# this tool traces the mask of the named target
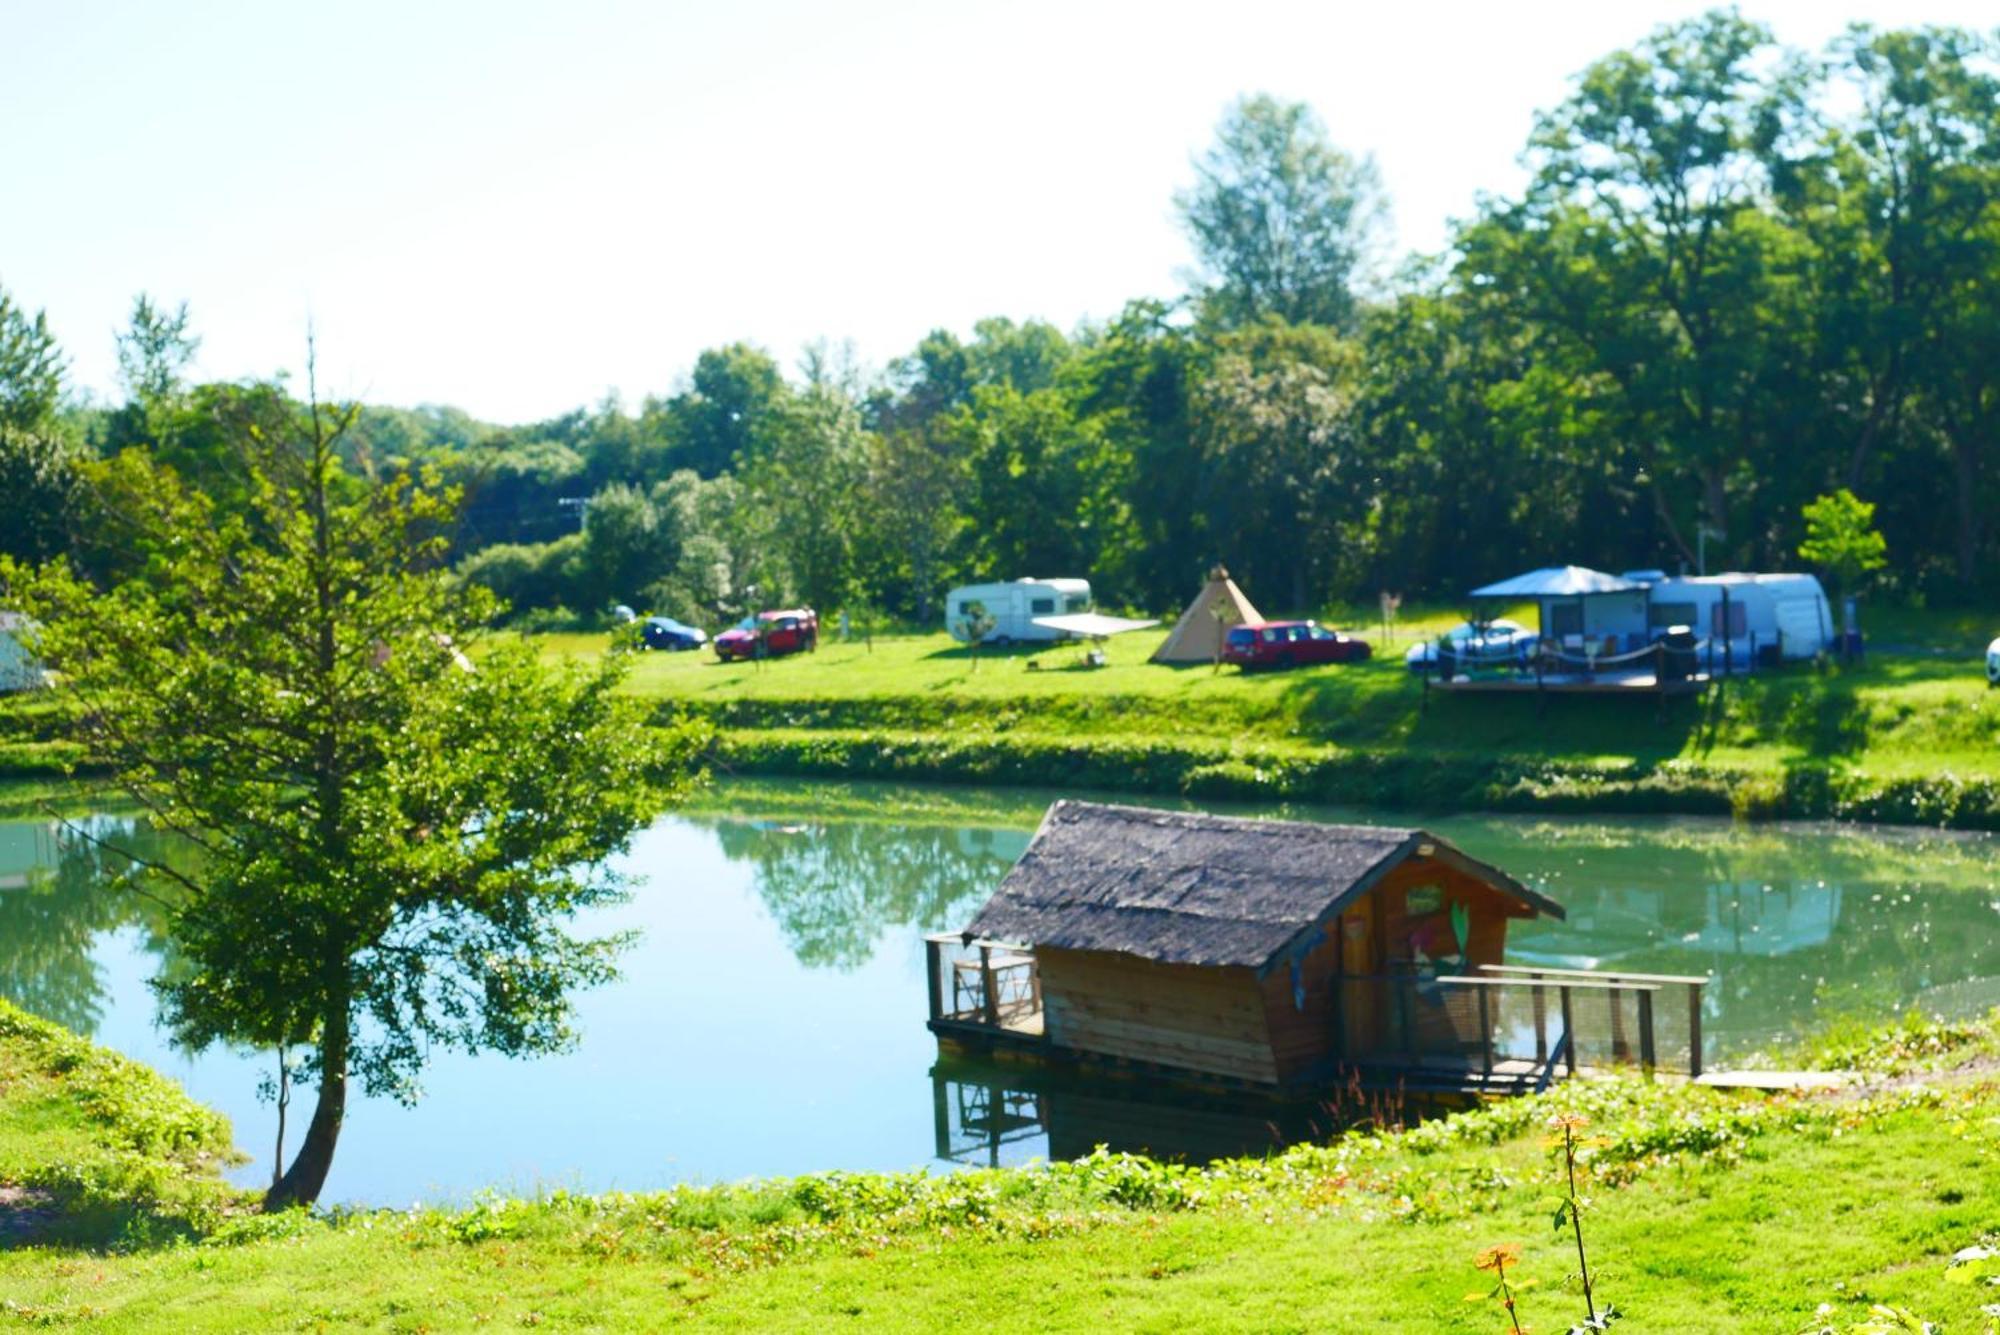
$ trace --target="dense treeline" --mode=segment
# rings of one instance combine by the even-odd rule
[[[790,600],[933,621],[943,589],[961,579],[1085,573],[1110,605],[1171,610],[1222,560],[1266,609],[1308,609],[1390,590],[1440,597],[1531,565],[1796,568],[1806,502],[1843,487],[1875,502],[1890,561],[1881,578],[1902,596],[1951,600],[1994,591],[2000,407],[2000,88],[1995,39],[1955,30],[1852,31],[1817,56],[1778,48],[1759,24],[1722,11],[1669,27],[1592,65],[1532,133],[1525,192],[1483,202],[1445,254],[1382,273],[1374,234],[1384,205],[1371,165],[1340,152],[1306,108],[1252,96],[1232,108],[1177,204],[1204,270],[1196,290],[1066,332],[1037,321],[982,320],[967,339],[941,330],[873,376],[822,347],[789,377],[764,350],[738,343],[704,352],[680,388],[627,409],[615,400],[528,427],[489,427],[453,409],[368,409],[353,436],[363,469],[430,464],[465,487],[461,568],[531,616],[592,616],[618,601],[703,621]],[[284,408],[282,385],[186,385],[187,315],[141,301],[120,350],[128,401],[115,410],[65,404],[61,361],[38,317],[0,304],[0,546],[28,557],[91,546],[66,518],[82,504],[78,459],[142,445],[226,495],[232,432]]]

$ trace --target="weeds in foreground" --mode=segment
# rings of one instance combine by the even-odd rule
[[[1493,1272],[1496,1281],[1494,1289],[1486,1292],[1468,1295],[1468,1301],[1487,1301],[1498,1299],[1506,1312],[1514,1335],[1527,1335],[1521,1323],[1515,1293],[1532,1286],[1533,1280],[1509,1282],[1507,1271],[1509,1266],[1518,1266],[1521,1256],[1519,1246],[1504,1244],[1488,1248],[1479,1254],[1474,1263],[1476,1270]]]
[[[1559,1199],[1552,1217],[1554,1229],[1559,1233],[1567,1223],[1573,1233],[1579,1266],[1579,1276],[1586,1307],[1586,1319],[1583,1325],[1572,1328],[1571,1335],[1607,1329],[1620,1315],[1614,1307],[1607,1306],[1601,1316],[1595,1306],[1593,1285],[1581,1223],[1584,1201],[1577,1189],[1577,1145],[1575,1132],[1589,1125],[1589,1119],[1579,1112],[1564,1111],[1549,1119],[1549,1127],[1561,1132],[1567,1194]]]

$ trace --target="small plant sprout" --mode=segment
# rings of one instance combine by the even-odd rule
[[[1522,1250],[1515,1244],[1502,1244],[1482,1250],[1473,1261],[1476,1269],[1495,1274],[1495,1286],[1491,1290],[1467,1295],[1468,1302],[1499,1301],[1507,1313],[1513,1335],[1527,1335],[1527,1328],[1522,1325],[1515,1294],[1533,1285],[1533,1280],[1509,1281],[1508,1270],[1519,1266]]]
[[[1586,1305],[1586,1319],[1582,1324],[1571,1328],[1571,1335],[1582,1335],[1607,1329],[1620,1315],[1615,1308],[1607,1306],[1601,1314],[1595,1306],[1593,1286],[1581,1224],[1584,1202],[1578,1193],[1576,1168],[1578,1141],[1575,1133],[1589,1125],[1589,1119],[1580,1113],[1564,1112],[1551,1117],[1548,1124],[1551,1130],[1560,1132],[1567,1191],[1557,1202],[1552,1217],[1553,1227],[1559,1233],[1566,1225],[1573,1231],[1579,1266],[1579,1277]]]

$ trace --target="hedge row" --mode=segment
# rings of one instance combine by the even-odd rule
[[[1684,761],[1579,763],[1533,759],[1234,742],[1196,735],[1168,738],[1057,736],[1019,731],[955,736],[878,730],[737,728],[718,732],[709,759],[723,773],[1095,789],[1224,800],[1309,802],[1421,809],[1732,815],[1754,818],[1833,819],[2000,830],[2000,781],[1946,774],[1888,781],[1822,766],[1798,766],[1777,777]]]

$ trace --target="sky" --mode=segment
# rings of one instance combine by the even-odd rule
[[[620,394],[627,404],[676,388],[702,348],[747,339],[792,366],[810,342],[850,343],[863,366],[879,367],[940,326],[962,332],[992,314],[1073,325],[1114,315],[1129,299],[1183,292],[1193,259],[1171,203],[1230,101],[1254,90],[1311,103],[1342,148],[1374,157],[1390,199],[1393,253],[1438,251],[1481,194],[1516,191],[1534,114],[1559,102],[1584,66],[1702,2],[1316,3],[830,3],[801,0],[665,3],[354,0],[332,4],[0,0],[0,285],[31,310],[46,310],[78,389],[114,398],[115,340],[137,293],[190,305],[203,380],[298,372],[313,328],[323,392],[385,404],[452,403],[492,422],[528,422]],[[1852,20],[1993,26],[1993,0],[1768,0],[1742,7],[1788,43],[1817,49]]]

